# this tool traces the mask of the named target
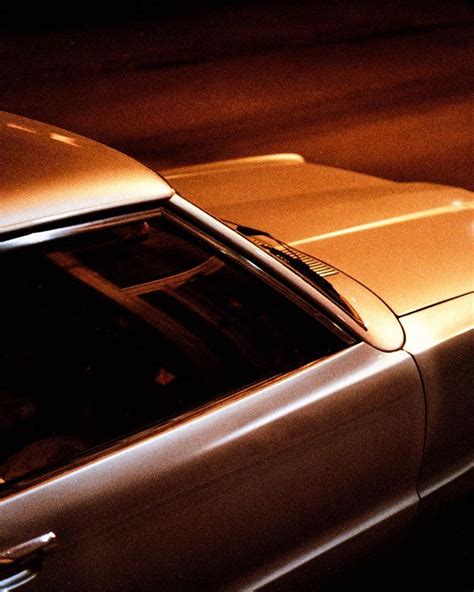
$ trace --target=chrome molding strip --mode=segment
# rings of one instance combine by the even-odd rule
[[[303,300],[298,298],[288,289],[244,257],[240,257],[235,253],[185,221],[165,206],[171,202],[167,200],[160,204],[148,210],[116,215],[109,218],[95,220],[78,224],[70,224],[66,226],[30,233],[0,242],[0,253],[19,248],[31,246],[106,228],[121,224],[146,220],[152,216],[165,215],[195,235],[198,234],[202,240],[212,245],[219,251],[239,264],[251,269],[252,273],[260,276],[266,282],[272,285],[314,316],[329,329],[334,332],[344,341],[349,344],[356,343],[353,335],[340,324],[329,318]],[[138,208],[144,204],[137,204]]]
[[[73,224],[70,219],[68,225],[50,229],[34,231],[11,239],[0,241],[0,252],[51,241],[57,239],[114,226],[118,224],[144,220],[162,211],[162,205],[158,205],[150,210],[116,215],[109,218],[101,218],[88,222]],[[98,216],[107,216],[107,211],[96,212]],[[137,204],[138,207],[144,204]],[[58,225],[62,222],[58,220]]]
[[[175,223],[206,243],[210,244],[227,258],[248,269],[254,274],[258,276],[266,283],[271,285],[289,299],[305,310],[349,345],[356,343],[357,339],[355,339],[353,334],[342,325],[337,323],[330,317],[321,312],[319,307],[315,308],[314,303],[308,303],[308,300],[301,297],[288,287],[287,282],[283,282],[257,264],[252,256],[250,258],[240,251],[226,246],[226,241],[219,237],[216,239],[209,226],[203,229],[196,226],[196,220],[189,221],[182,218],[183,212],[177,212],[172,208],[170,212],[166,211],[166,215],[170,217]],[[240,237],[241,235],[232,230],[230,231]],[[227,226],[223,223],[219,223],[225,227]],[[260,253],[260,248],[256,250]],[[274,261],[273,257],[269,258]],[[187,200],[183,200],[188,204]]]
[[[400,349],[404,342],[404,332],[398,320],[388,308],[374,295],[361,287],[357,295],[360,300],[366,297],[368,301],[364,308],[374,310],[374,322],[361,316],[369,330],[363,328],[326,296],[297,274],[220,221],[180,196],[176,194],[156,207],[141,211],[115,215],[107,218],[35,232],[0,242],[0,252],[16,248],[23,247],[113,226],[117,224],[145,220],[151,216],[167,212],[180,224],[188,225],[187,221],[191,220],[191,230],[195,232],[198,225],[203,229],[203,239],[212,242],[212,236],[216,237],[215,245],[220,251],[244,264],[288,296],[307,309],[329,328],[334,331],[348,343],[354,343],[354,337],[364,341],[383,351],[394,351]],[[344,279],[340,273],[332,277]],[[138,209],[144,204],[137,204]],[[232,248],[225,248],[226,243]],[[234,248],[240,256],[233,252]]]

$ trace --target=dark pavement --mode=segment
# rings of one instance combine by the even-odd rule
[[[395,179],[429,181],[474,188],[472,165],[474,23],[472,10],[466,2],[441,3],[415,2],[375,9],[372,3],[331,3],[236,3],[232,8],[218,7],[191,16],[173,15],[130,23],[98,24],[56,31],[4,35],[0,45],[0,107],[70,129],[112,145],[157,168],[269,152],[300,152],[309,160]]]

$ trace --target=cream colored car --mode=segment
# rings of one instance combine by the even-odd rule
[[[403,184],[307,163],[298,155],[270,155],[165,171],[161,177],[124,155],[69,132],[5,113],[0,115],[0,259],[2,283],[0,317],[0,590],[148,590],[287,590],[326,581],[364,552],[408,527],[421,506],[472,490],[474,439],[472,339],[473,312],[472,195],[466,190],[423,184]]]

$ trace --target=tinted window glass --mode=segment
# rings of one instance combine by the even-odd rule
[[[0,315],[0,479],[9,481],[32,471],[54,465],[93,448],[162,421],[248,385],[285,372],[343,348],[344,344],[312,317],[246,269],[229,260],[212,247],[161,215],[148,220],[89,233],[30,249],[3,254],[1,261],[2,285]]]

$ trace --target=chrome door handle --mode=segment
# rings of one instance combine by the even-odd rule
[[[0,592],[8,592],[22,586],[36,577],[42,565],[44,553],[53,546],[56,540],[56,535],[52,532],[47,533],[13,547],[0,551]]]

